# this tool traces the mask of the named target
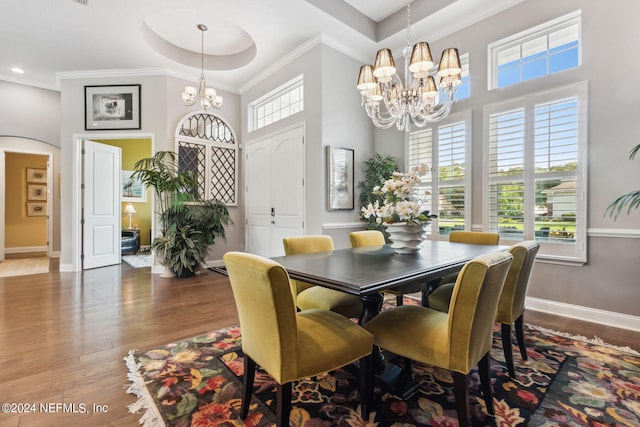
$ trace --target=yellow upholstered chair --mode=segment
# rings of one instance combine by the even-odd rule
[[[527,360],[523,326],[524,303],[533,266],[539,247],[539,243],[532,241],[524,241],[512,246],[509,250],[513,257],[513,261],[508,273],[498,306],[495,321],[501,324],[501,331],[505,360],[510,376],[515,379],[515,372],[511,340],[511,329],[514,324],[516,336],[522,358]],[[430,307],[445,312],[449,309],[450,301],[454,286],[450,283],[437,288],[429,298]]]
[[[295,297],[295,302],[298,308],[305,310],[315,308],[329,310],[351,318],[360,318],[363,312],[363,306],[360,297],[342,292],[314,285],[298,280],[292,280]],[[283,239],[285,254],[290,255],[330,251],[334,251],[334,245],[331,236],[323,235],[309,235],[305,236],[288,237]]]
[[[499,241],[499,234],[492,232],[480,232],[455,230],[449,233],[449,242],[476,244],[487,245],[498,245]],[[455,283],[458,273],[453,273],[444,277],[440,282],[435,289],[447,284],[451,284],[452,287]],[[428,302],[428,306],[434,308],[431,304],[431,299],[429,295]],[[447,310],[439,310],[443,312]],[[432,293],[435,290],[431,289]]]
[[[511,377],[515,379],[515,372],[511,342],[511,327],[515,324],[515,332],[522,359],[528,360],[526,349],[523,326],[523,316],[525,309],[524,303],[534,262],[539,248],[539,243],[534,241],[523,241],[511,247],[509,251],[514,257],[513,264],[508,274],[498,306],[496,317],[496,321],[501,324],[501,333],[506,364]]]
[[[381,231],[375,230],[366,230],[362,231],[352,232],[349,235],[352,248],[371,246],[381,246],[386,244],[385,240],[384,235]]]
[[[373,338],[365,329],[339,314],[324,310],[308,310],[297,313],[293,299],[289,277],[285,269],[273,260],[249,253],[229,252],[223,258],[227,269],[239,316],[244,357],[244,372],[241,418],[246,419],[252,394],[256,363],[270,374],[277,383],[277,426],[288,426],[291,407],[292,382],[303,378],[312,377],[360,360],[360,391],[362,415],[367,420],[373,391],[373,375],[371,357]]]
[[[509,267],[512,261],[512,255],[505,251],[478,257],[465,264],[460,273],[455,285],[449,312],[445,313],[433,309],[415,305],[408,305],[392,308],[381,313],[365,324],[365,328],[373,333],[375,344],[400,356],[452,371],[457,412],[460,426],[469,426],[468,389],[468,375],[474,366],[478,365],[484,400],[489,414],[494,414],[489,365],[490,350],[492,345],[492,331],[499,299]]]
[[[365,230],[363,231],[351,232],[349,236],[352,248],[364,247],[367,246],[380,246],[386,244],[384,235],[381,231],[375,230]],[[396,305],[398,306],[403,305],[403,295],[405,294],[419,292],[423,290],[426,285],[422,280],[418,282],[411,283],[395,288],[385,290],[384,293],[388,293],[396,296]]]

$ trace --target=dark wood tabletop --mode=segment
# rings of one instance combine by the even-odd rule
[[[272,259],[282,265],[288,272],[291,278],[361,296],[374,293],[418,280],[430,281],[461,269],[465,263],[478,256],[508,249],[509,246],[481,245],[428,240],[418,254],[409,255],[397,254],[388,246],[381,246],[341,249],[334,251],[276,257]]]

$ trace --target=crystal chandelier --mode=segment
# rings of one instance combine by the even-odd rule
[[[395,62],[390,49],[380,49],[377,53],[374,66],[364,64],[360,69],[357,86],[362,95],[362,104],[375,126],[387,129],[395,124],[398,130],[409,131],[411,122],[418,127],[423,127],[428,123],[440,120],[447,116],[450,112],[456,87],[462,82],[459,56],[456,48],[448,48],[443,51],[437,73],[439,80],[438,86],[430,72],[434,65],[428,43],[420,41],[410,48],[410,0],[407,4],[407,44],[403,51],[405,63],[405,77],[404,84],[396,72]]]
[[[202,43],[201,66],[202,71],[199,81],[199,85],[197,89],[193,86],[186,86],[182,95],[182,99],[185,105],[188,106],[194,105],[199,100],[202,108],[206,110],[211,107],[220,108],[223,104],[223,97],[216,94],[216,90],[214,88],[208,87],[206,85],[204,73],[204,32],[208,29],[206,25],[200,24],[196,26],[202,33]]]

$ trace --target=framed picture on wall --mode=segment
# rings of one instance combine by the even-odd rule
[[[34,216],[46,216],[46,203],[44,202],[27,202],[27,216],[33,217]]]
[[[126,170],[122,170],[122,201],[127,202],[146,202],[146,187],[138,180],[132,178],[134,171]]]
[[[47,201],[47,186],[42,184],[33,184],[29,183],[31,184],[27,184],[27,200],[32,201]]]
[[[101,86],[85,86],[85,130],[110,130],[141,129],[141,112],[140,97],[141,85],[127,85],[119,86],[115,85]]]
[[[47,173],[46,169],[32,168],[26,168],[27,180],[28,183],[47,183]]]
[[[327,198],[328,210],[354,210],[354,150],[352,149],[327,146],[326,150],[327,158]]]

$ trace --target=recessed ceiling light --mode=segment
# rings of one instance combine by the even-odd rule
[[[25,71],[19,67],[12,67],[11,70],[12,71],[15,73],[22,74],[24,74]]]

